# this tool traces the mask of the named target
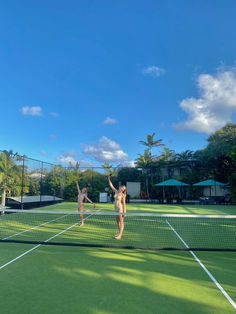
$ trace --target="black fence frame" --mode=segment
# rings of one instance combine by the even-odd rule
[[[16,162],[18,167],[21,171],[20,176],[20,186],[18,186],[18,196],[20,196],[20,208],[25,208],[26,206],[23,200],[25,196],[30,196],[30,194],[39,196],[38,206],[41,206],[47,203],[42,200],[43,195],[47,194],[54,197],[55,203],[57,198],[64,199],[64,195],[65,189],[63,189],[63,179],[65,184],[66,177],[63,178],[63,171],[75,171],[76,167],[65,167],[25,156],[21,156],[17,154],[11,154],[11,158]],[[156,187],[154,188],[154,182],[157,183],[173,177],[173,168],[170,172],[168,167],[166,174],[162,175],[158,170],[161,167],[149,167],[145,168],[139,167],[134,168],[126,167],[113,167],[107,168],[103,166],[85,167],[80,167],[79,164],[77,170],[81,173],[89,171],[90,176],[88,182],[84,179],[84,184],[90,185],[90,193],[92,197],[94,196],[93,192],[97,193],[93,183],[95,175],[99,173],[105,176],[109,173],[121,173],[121,169],[134,169],[130,172],[139,172],[139,182],[141,182],[141,190],[146,192],[146,201],[151,201],[160,203],[164,202],[161,195],[162,191]],[[44,182],[45,174],[58,170],[62,170],[54,177],[59,180],[58,189],[53,191],[53,187],[50,187],[50,183],[48,183],[48,189],[45,189]],[[26,173],[32,172],[36,177],[38,195],[26,190],[29,184],[27,181],[29,177]],[[202,200],[203,203],[207,204],[211,204],[215,202],[220,202],[222,198],[214,198],[213,196],[211,200]],[[119,180],[114,176],[115,185],[126,184],[126,182],[132,180]],[[191,186],[190,188],[197,192],[195,194],[200,196],[200,189]],[[148,188],[150,187],[157,192],[149,194]],[[167,202],[172,203],[172,198],[167,196]],[[174,189],[170,187],[167,195],[172,193]],[[0,153],[9,153],[6,151],[0,151]],[[150,197],[151,194],[155,197]]]

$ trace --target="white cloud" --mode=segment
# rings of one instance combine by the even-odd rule
[[[79,163],[80,167],[86,167],[90,168],[92,167],[96,167],[97,165],[89,161],[84,160],[82,159],[78,159],[78,154],[75,152],[64,152],[62,155],[57,158],[57,161],[64,164],[68,165],[72,164],[74,166],[77,164],[75,163]]]
[[[74,151],[69,151],[71,152],[64,152],[63,155],[64,156],[77,157],[78,155],[78,153]]]
[[[24,115],[38,116],[42,116],[42,108],[38,106],[34,106],[30,107],[28,106],[24,106],[23,108],[22,106],[21,113]]]
[[[175,124],[174,128],[178,130],[192,130],[201,133],[211,134],[231,120],[232,114],[236,112],[236,69],[233,68],[225,70],[221,68],[215,75],[205,74],[198,75],[197,83],[199,90],[199,98],[187,98],[181,101],[180,106],[188,115],[187,121]]]
[[[98,165],[89,161],[81,159],[80,161],[79,159],[79,163],[81,168],[86,167],[90,168],[93,167],[98,167]]]
[[[55,134],[51,134],[50,133],[49,138],[54,139],[58,138],[57,137]]]
[[[59,117],[59,113],[55,112],[50,112],[50,115],[56,118]]]
[[[164,74],[166,73],[165,69],[159,67],[152,65],[154,66],[149,66],[145,68],[142,70],[142,74],[147,75],[149,75],[155,78],[159,77]]]
[[[127,161],[122,162],[118,165],[121,167],[128,167],[133,168],[137,165],[136,164],[134,160],[129,160]]]
[[[77,161],[78,162],[75,158],[76,157],[79,155],[75,152],[73,151],[70,152],[64,152],[61,156],[60,155],[57,159],[58,162],[63,163],[69,165],[71,163],[73,165],[75,165]]]
[[[63,163],[69,165],[71,163],[73,165],[75,165],[77,161],[76,161],[74,157],[70,156],[61,156],[57,158],[58,162]]]
[[[120,163],[126,161],[128,161],[128,156],[121,148],[119,144],[115,142],[104,136],[100,138],[99,142],[94,144],[90,144],[85,147],[84,152],[85,154],[90,155],[96,160],[100,162],[116,162]]]
[[[41,151],[40,154],[44,156],[47,155],[47,152],[43,151]]]
[[[103,121],[103,124],[108,125],[115,124],[119,122],[115,119],[108,117]]]

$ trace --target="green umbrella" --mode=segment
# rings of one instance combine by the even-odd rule
[[[206,180],[193,184],[195,186],[209,186],[210,189],[210,197],[211,195],[211,188],[210,188],[211,186],[215,186],[215,198],[216,196],[216,186],[225,186],[226,184],[210,179],[208,180]]]
[[[154,184],[157,186],[188,186],[188,184],[182,182],[174,179],[170,179],[165,181],[164,181],[160,183]]]
[[[209,180],[211,179],[203,181],[193,184],[195,186],[225,186],[226,184],[213,180]]]
[[[164,186],[188,186],[188,184],[182,182],[174,179],[171,179],[155,184],[157,186],[162,186],[163,188],[163,201],[165,197],[165,193]]]

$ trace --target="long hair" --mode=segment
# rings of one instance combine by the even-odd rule
[[[127,196],[126,192],[127,190],[125,185],[120,186],[125,188],[124,192],[123,190],[122,192],[122,196],[126,199],[126,194]]]

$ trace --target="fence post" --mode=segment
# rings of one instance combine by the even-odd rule
[[[42,183],[43,169],[43,162],[41,162],[40,178],[40,208],[42,204]]]
[[[92,166],[91,170],[92,168],[91,177],[92,175],[91,180],[92,178],[91,182],[92,180],[91,185],[91,190],[93,193],[93,173],[94,169],[93,171],[94,168]]]
[[[21,209],[25,208],[24,207],[23,202],[23,196],[24,190],[23,192],[24,188],[24,175],[25,161],[25,156],[23,156],[22,172],[22,176],[21,189]]]

